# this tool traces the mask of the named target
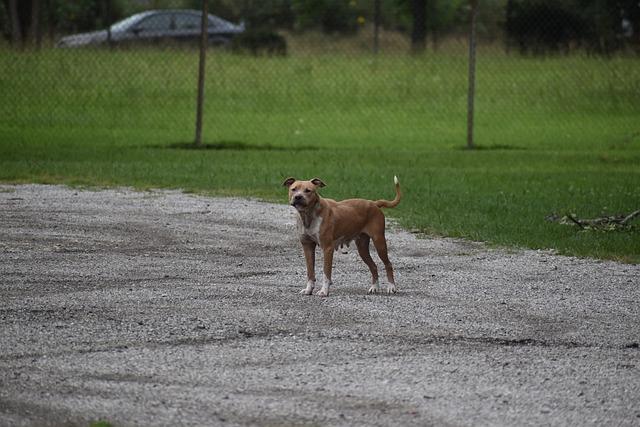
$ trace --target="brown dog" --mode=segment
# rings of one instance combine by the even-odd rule
[[[321,290],[315,295],[328,296],[331,279],[334,250],[355,240],[359,255],[368,267],[372,276],[372,285],[368,292],[377,293],[379,289],[378,282],[378,270],[369,252],[369,243],[372,239],[377,252],[384,265],[388,281],[387,293],[396,293],[393,269],[388,257],[385,235],[385,218],[381,208],[392,208],[400,204],[401,194],[398,179],[394,177],[396,195],[393,201],[382,200],[374,201],[362,199],[351,199],[337,202],[331,199],[324,199],[317,193],[317,189],[325,186],[321,179],[315,178],[309,181],[301,181],[294,178],[287,178],[282,185],[289,188],[289,203],[299,212],[298,229],[306,260],[307,280],[306,288],[300,292],[310,296],[316,283],[315,270],[315,247],[320,246],[324,256],[324,280]]]

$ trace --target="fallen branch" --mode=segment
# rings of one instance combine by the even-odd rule
[[[621,221],[621,224],[625,225],[632,220],[637,217],[640,216],[640,209],[630,214]]]
[[[567,218],[577,225],[582,229],[586,228],[585,227],[582,223],[582,221],[575,218],[574,217],[572,214],[569,214],[565,217]]]
[[[640,217],[640,209],[626,215],[619,215],[586,219],[577,218],[574,214],[567,214],[561,217],[555,214],[549,215],[545,218],[549,221],[567,225],[577,225],[582,230],[599,230],[608,231],[629,229],[632,227],[631,222],[638,217]]]

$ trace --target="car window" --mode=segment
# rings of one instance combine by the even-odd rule
[[[125,31],[134,24],[138,21],[140,20],[140,15],[136,14],[113,24],[111,27],[112,32],[113,31]]]
[[[198,15],[192,14],[175,14],[175,21],[176,29],[181,30],[189,29],[190,30],[199,30],[201,23],[200,24],[201,19]]]
[[[212,27],[218,30],[222,30],[226,29],[230,26],[228,22],[222,19],[215,16],[209,15],[209,27]]]
[[[138,24],[136,26],[137,29],[143,31],[157,31],[170,30],[174,28],[173,20],[170,14],[157,14],[144,19]]]

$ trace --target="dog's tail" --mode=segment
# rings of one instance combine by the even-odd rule
[[[379,200],[375,201],[376,206],[380,207],[381,208],[392,208],[396,207],[399,203],[401,199],[402,194],[401,194],[399,181],[397,177],[398,176],[394,176],[394,179],[396,195],[394,199],[391,201],[383,200]]]

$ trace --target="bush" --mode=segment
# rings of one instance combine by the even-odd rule
[[[276,32],[269,30],[248,30],[233,39],[232,46],[232,51],[239,53],[249,53],[257,56],[261,54],[283,56],[287,54],[287,44],[285,38]]]
[[[607,55],[628,48],[640,51],[640,5],[634,0],[508,0],[506,8],[506,34],[508,47],[517,47],[521,53],[543,54],[557,52],[567,53],[573,48],[583,48],[592,53]]]
[[[565,8],[561,5],[554,2],[536,2],[512,1],[507,4],[506,24],[507,42],[509,46],[515,46],[523,53],[542,54],[552,52],[569,52],[572,43],[578,43],[585,39],[586,23],[576,13]]]
[[[357,32],[358,28],[357,20],[358,12],[356,8],[356,2],[352,2],[341,0],[296,0],[292,2],[292,7],[295,17],[295,24],[294,28],[298,31],[303,32],[309,30],[318,29],[327,34],[353,34]]]

